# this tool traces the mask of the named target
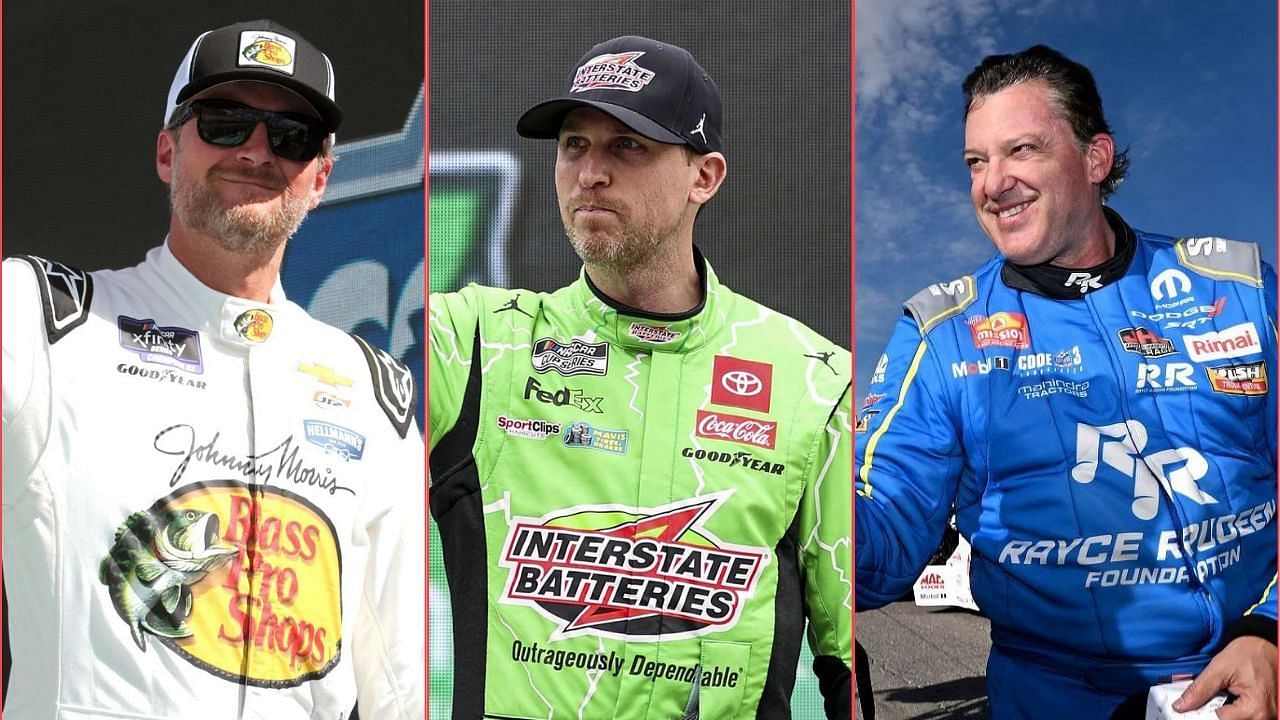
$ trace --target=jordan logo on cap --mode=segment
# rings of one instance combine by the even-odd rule
[[[690,135],[697,134],[701,135],[704,143],[708,142],[704,131],[704,125],[706,117],[706,113],[703,113],[695,128],[689,132]]]

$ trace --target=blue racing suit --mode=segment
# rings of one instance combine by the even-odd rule
[[[959,531],[973,546],[972,595],[991,621],[993,648],[987,671],[992,717],[1106,717],[1123,699],[1180,675],[1198,673],[1227,641],[1245,633],[1276,641],[1276,393],[1269,380],[1276,367],[1275,272],[1259,259],[1257,245],[1214,238],[1175,239],[1133,230],[1108,209],[1117,251],[1106,263],[1087,270],[1016,266],[997,256],[970,276],[927,288],[912,298],[876,368],[856,426],[856,608],[870,609],[897,599],[910,587],[938,542],[953,506]]]

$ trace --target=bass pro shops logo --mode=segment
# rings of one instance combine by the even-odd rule
[[[339,662],[342,647],[341,558],[334,527],[319,509],[295,493],[265,485],[248,486],[232,480],[209,480],[186,486],[123,521],[99,567],[99,579],[139,653],[150,651],[152,638],[195,666],[232,682],[267,688],[291,687],[326,676]]]
[[[500,602],[531,607],[560,627],[551,639],[580,634],[591,634],[638,641],[652,641],[693,637],[734,627],[770,556],[767,549],[725,544],[703,527],[733,492],[727,491],[653,508],[637,508],[618,505],[575,506],[538,518],[515,517],[505,542],[499,564],[510,570]]]

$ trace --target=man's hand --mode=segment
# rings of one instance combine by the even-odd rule
[[[1249,636],[1235,639],[1213,658],[1201,674],[1196,677],[1172,707],[1180,713],[1199,708],[1220,691],[1225,690],[1237,696],[1234,702],[1218,709],[1217,713],[1220,720],[1273,720],[1277,718],[1277,645],[1262,638]]]

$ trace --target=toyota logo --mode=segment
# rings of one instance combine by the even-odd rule
[[[755,396],[760,393],[763,387],[763,383],[755,374],[742,370],[725,372],[721,379],[721,387],[732,394],[747,397]]]

